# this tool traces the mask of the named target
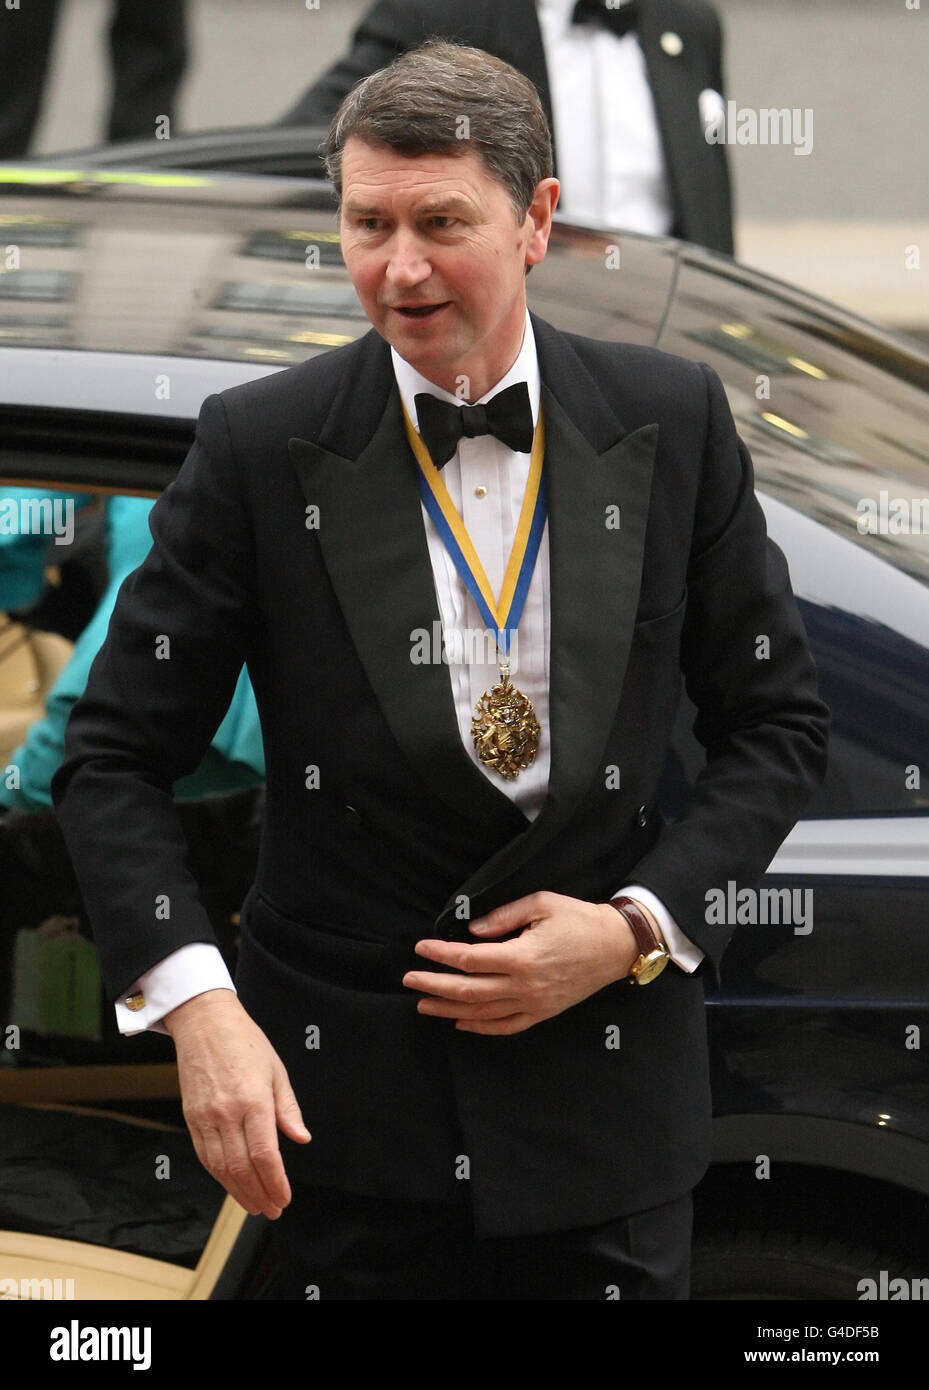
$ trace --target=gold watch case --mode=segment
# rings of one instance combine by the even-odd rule
[[[650,984],[664,969],[670,958],[667,950],[662,944],[647,954],[641,954],[633,964],[630,971],[630,981],[640,985]]]

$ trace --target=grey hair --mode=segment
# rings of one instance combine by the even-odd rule
[[[485,51],[433,38],[358,83],[344,99],[332,119],[323,148],[326,169],[341,202],[342,157],[349,137],[390,148],[404,155],[477,153],[486,168],[506,189],[520,221],[525,217],[538,183],[553,174],[552,139],[535,85],[511,66]]]

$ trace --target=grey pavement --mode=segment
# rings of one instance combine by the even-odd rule
[[[732,145],[730,151],[736,195],[738,252],[746,262],[801,284],[883,322],[925,332],[929,329],[929,0],[757,0],[717,0],[726,31],[727,95],[739,108],[795,108],[812,136],[812,150],[803,156],[787,145]],[[368,0],[318,0],[318,9],[301,0],[190,0],[193,58],[184,86],[179,120],[184,129],[261,124],[275,120],[340,51]],[[68,0],[58,32],[47,98],[34,152],[43,153],[93,144],[100,138],[107,81],[103,40],[109,0]]]

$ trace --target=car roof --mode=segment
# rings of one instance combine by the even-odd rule
[[[157,491],[182,461],[204,396],[351,341],[370,329],[341,260],[334,195],[320,179],[189,170],[80,168],[25,163],[0,167],[0,239],[7,252],[0,281],[0,413],[5,476],[38,479],[48,476],[35,441],[68,437],[77,461],[66,476],[78,483],[84,454],[88,480]],[[929,359],[925,344],[880,329],[830,304],[716,254],[667,238],[655,238],[558,220],[545,261],[533,268],[527,287],[531,308],[560,329],[597,338],[651,345],[709,363],[721,376],[741,434],[752,451],[759,487],[787,507],[818,520],[927,583],[929,564],[922,535],[863,537],[856,526],[856,503],[879,476],[911,497],[928,494],[929,452],[925,436]]]
[[[334,196],[328,184],[316,179],[176,170],[76,168],[24,163],[0,167],[0,234],[8,249],[6,272],[0,279],[0,348],[161,356],[197,360],[206,379],[205,362],[239,362],[262,371],[285,366],[353,339],[369,327],[341,261]],[[705,274],[722,302],[747,284],[784,309],[845,349],[880,363],[881,368],[929,390],[929,355],[923,344],[884,332],[809,295],[718,255],[668,238],[654,238],[558,219],[547,259],[534,269],[528,288],[533,309],[565,330],[644,343],[658,342],[673,298],[679,299],[681,268]],[[54,400],[55,385],[15,379],[16,399],[31,390],[48,406],[75,404],[75,393],[92,387],[80,363],[67,363],[57,375],[62,398]],[[238,381],[247,373],[222,371],[211,380]],[[726,348],[737,351],[740,339],[729,330]],[[145,408],[144,396],[125,402],[130,410]],[[18,264],[9,265],[9,247],[18,248]]]

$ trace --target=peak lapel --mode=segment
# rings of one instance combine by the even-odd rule
[[[527,818],[473,764],[461,742],[447,665],[441,661],[441,622],[422,514],[414,461],[405,437],[399,395],[395,388],[388,390],[386,407],[375,432],[354,460],[320,444],[294,437],[288,448],[306,500],[320,507],[318,537],[324,560],[357,652],[395,740],[419,776],[456,812],[499,827],[500,836],[508,839],[525,827]],[[434,659],[439,636],[438,660],[413,661],[417,634],[426,633],[426,646]],[[336,442],[339,431],[327,427],[324,436]]]
[[[619,702],[630,651],[641,582],[652,473],[658,434],[657,423],[626,434],[594,381],[567,344],[547,326],[534,321],[544,382],[557,381],[560,400],[546,384],[543,388],[546,434],[545,470],[548,490],[551,603],[550,712],[552,757],[548,796],[541,812],[524,835],[488,860],[458,891],[473,896],[494,890],[549,844],[570,819],[596,778],[605,777],[604,752]],[[439,921],[452,925],[448,903]]]

